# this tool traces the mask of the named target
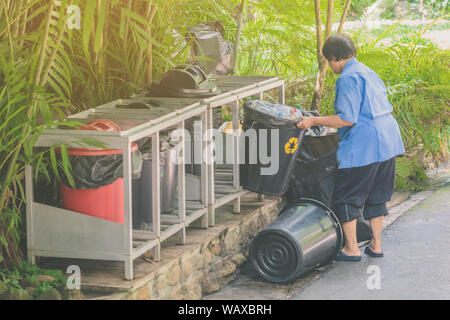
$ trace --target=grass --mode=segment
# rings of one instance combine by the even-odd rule
[[[33,298],[38,298],[39,296],[53,288],[59,290],[64,290],[67,280],[67,276],[63,274],[60,270],[47,270],[39,268],[35,265],[31,265],[25,261],[22,261],[7,269],[0,269],[0,280],[10,291],[14,290],[18,291],[19,295],[28,294]],[[40,281],[39,276],[50,276],[44,281]]]

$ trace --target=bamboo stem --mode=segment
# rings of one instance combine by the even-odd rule
[[[11,14],[10,17],[14,15],[16,1],[9,1],[8,4],[8,12]]]
[[[126,52],[128,45],[128,40],[129,22],[130,20],[128,16],[126,17],[125,18],[124,35],[124,49]],[[131,10],[132,1],[130,0],[128,0],[127,3],[126,8],[129,10]]]
[[[141,65],[143,57],[145,52],[145,48],[141,48],[139,51],[134,68],[134,79],[133,83],[137,84],[140,75]],[[152,9],[152,4],[150,0],[147,4],[145,17],[146,21],[149,21]],[[145,31],[149,32],[149,27],[147,26]],[[145,79],[146,75],[144,73],[144,79],[143,81],[147,80]]]
[[[104,63],[103,49],[104,45],[104,28],[103,28],[100,39],[100,44],[98,52],[98,64],[97,69],[99,74],[101,74],[103,69]],[[102,1],[106,1],[104,0],[97,0],[97,17],[99,17],[101,13],[102,3]]]
[[[12,26],[12,34],[13,34],[15,39],[17,39],[19,34],[19,27],[20,19],[16,19]],[[12,11],[14,14],[15,17],[17,10],[18,15],[22,9],[24,0],[18,0],[17,6],[15,8],[16,10]]]
[[[19,9],[19,13],[16,17],[14,14],[14,12],[10,11],[9,11],[8,7],[12,7],[10,6],[12,5],[8,4],[6,6],[7,9],[6,10],[5,19],[9,19],[9,23],[8,26],[10,27],[17,23],[20,25],[20,21],[25,13],[27,13],[27,10],[26,10],[22,13],[21,14]],[[4,34],[8,32],[8,30],[10,29],[6,28],[0,33],[0,38],[2,38]],[[0,17],[5,12],[1,11],[3,12],[0,12]],[[12,35],[15,32],[11,32]],[[12,19],[10,18],[11,16],[12,18]]]
[[[151,42],[149,40],[148,45],[148,59],[147,80],[147,86],[151,86],[151,85],[153,81],[153,47]],[[152,4],[151,6],[151,10],[149,18],[149,25],[150,25],[152,24],[157,8],[157,4]],[[148,31],[150,38],[152,35],[152,31],[151,27],[149,26]]]
[[[15,67],[15,60],[13,48],[13,44],[10,26],[10,23],[6,4],[4,0],[2,0],[5,17],[6,21],[7,31],[10,48],[10,52],[11,56],[13,70]]]
[[[25,10],[22,16],[21,21],[19,25],[21,24],[22,25],[20,30],[19,33],[19,38],[21,38],[25,35],[26,29],[26,21],[28,17],[28,10],[30,9],[25,9]],[[30,0],[25,0],[24,5],[24,6],[28,6],[28,4]],[[22,47],[24,39],[20,40],[20,47],[21,45]]]
[[[103,40],[106,45],[107,48],[108,46],[108,40],[109,32],[108,34],[109,22],[109,18],[111,7],[111,0],[105,0],[106,2],[106,7],[105,5],[106,11],[106,19],[104,27]],[[106,53],[107,52],[102,52],[103,58],[103,69],[107,62],[106,61],[107,56]],[[104,71],[104,69],[101,70]]]
[[[48,12],[46,18],[47,19],[44,31],[43,41],[41,43],[40,54],[39,52],[38,66],[35,75],[34,82],[34,86],[38,86],[40,84],[40,80],[42,71],[44,64],[46,50],[49,37],[49,33],[51,24],[51,16],[53,9],[54,5],[53,1],[50,1],[49,6]]]

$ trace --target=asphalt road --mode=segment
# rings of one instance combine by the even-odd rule
[[[260,279],[248,262],[241,270],[237,279],[216,293],[204,297],[205,300],[244,300],[248,299],[271,300],[348,299],[450,299],[450,183],[436,191],[422,203],[412,208],[400,217],[383,231],[384,250],[385,258],[372,258],[364,255],[362,247],[363,260],[359,262],[335,262],[321,269],[315,270],[303,276],[290,285],[275,285]]]

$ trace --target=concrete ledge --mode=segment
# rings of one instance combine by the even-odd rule
[[[135,278],[132,282],[123,280],[123,263],[110,261],[77,260],[71,259],[42,259],[41,264],[47,268],[57,268],[65,271],[68,265],[78,265],[81,270],[82,291],[88,299],[103,300],[119,300],[123,299],[138,300],[178,300],[187,299],[191,300],[202,299],[203,295],[217,291],[235,278],[237,268],[247,260],[249,244],[255,235],[275,220],[279,212],[285,206],[284,199],[277,197],[266,197],[262,202],[255,193],[247,193],[241,200],[241,214],[233,214],[232,203],[216,210],[216,226],[201,230],[200,223],[195,223],[187,229],[185,245],[176,245],[177,235],[163,243],[161,254],[162,258],[160,262],[150,263],[141,258],[135,260],[134,270]]]

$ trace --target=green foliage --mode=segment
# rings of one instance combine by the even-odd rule
[[[390,44],[381,44],[377,40],[373,46],[369,40],[369,46],[361,46],[362,50],[359,55],[359,59],[378,73],[387,86],[390,100],[394,107],[394,114],[400,125],[404,141],[409,148],[422,144],[424,145],[424,150],[434,156],[438,156],[442,149],[440,144],[448,138],[450,94],[450,75],[448,71],[449,59],[449,52],[440,50],[432,43],[423,37],[423,32],[418,32],[409,37],[399,36],[392,39]]]
[[[64,19],[56,19],[57,15],[62,16],[69,1],[62,1],[60,7],[53,6],[47,1],[32,0],[22,7],[13,6],[11,1],[1,2],[0,21],[0,238],[1,242],[0,253],[4,264],[8,265],[20,259],[18,248],[20,237],[18,229],[24,207],[25,197],[23,182],[25,163],[34,164],[37,174],[43,173],[48,176],[45,160],[47,152],[33,152],[33,147],[41,132],[47,128],[59,125],[73,126],[76,124],[57,120],[64,118],[66,111],[72,107],[70,100],[71,96],[70,67],[67,63],[67,52],[63,42],[65,31]],[[70,174],[70,166],[64,158],[61,164],[66,174]],[[53,160],[53,169],[57,168]],[[10,11],[4,10],[9,5]]]
[[[396,171],[395,188],[398,190],[413,190],[415,191],[424,190],[427,185],[429,179],[423,169],[416,164],[416,159],[396,158]]]
[[[367,7],[368,7],[373,4],[377,0],[352,0],[351,2],[349,16],[350,19],[356,19],[362,16]]]
[[[124,98],[146,89],[151,81],[175,65],[186,62],[189,58],[189,46],[182,37],[189,25],[208,20],[219,20],[228,26],[226,37],[232,32],[234,5],[238,2],[225,0],[204,1],[183,0],[174,5],[174,1],[158,0],[106,0],[98,1],[64,0],[57,2],[45,0],[33,0],[25,1],[5,0],[0,3],[0,241],[0,255],[4,264],[9,266],[21,258],[18,248],[19,231],[16,217],[23,215],[25,198],[23,183],[25,164],[31,164],[35,169],[35,177],[58,178],[64,173],[72,183],[70,163],[65,146],[57,146],[44,150],[32,149],[42,130],[60,125],[73,128],[79,124],[63,121],[66,115],[118,98]],[[82,26],[80,30],[67,28],[66,23],[68,19],[67,9],[70,4],[80,6]],[[154,3],[154,20],[150,21],[149,3]]]
[[[252,1],[250,6],[249,21],[247,21],[243,31],[243,36],[239,67],[239,73],[243,75],[277,75],[292,80],[311,75],[317,68],[317,61],[316,39],[314,30],[315,24],[314,2],[301,0],[267,0],[263,1]],[[324,22],[326,18],[327,1],[321,1],[321,15]],[[342,2],[338,1],[335,4],[335,21],[340,16]]]
[[[36,297],[52,288],[59,289],[64,289],[67,281],[67,276],[63,274],[60,270],[42,269],[25,261],[21,261],[8,269],[0,269],[0,280],[9,287],[24,292],[26,288],[32,285],[35,289],[31,293],[33,297]],[[38,276],[49,276],[53,278],[46,281],[38,281]]]

